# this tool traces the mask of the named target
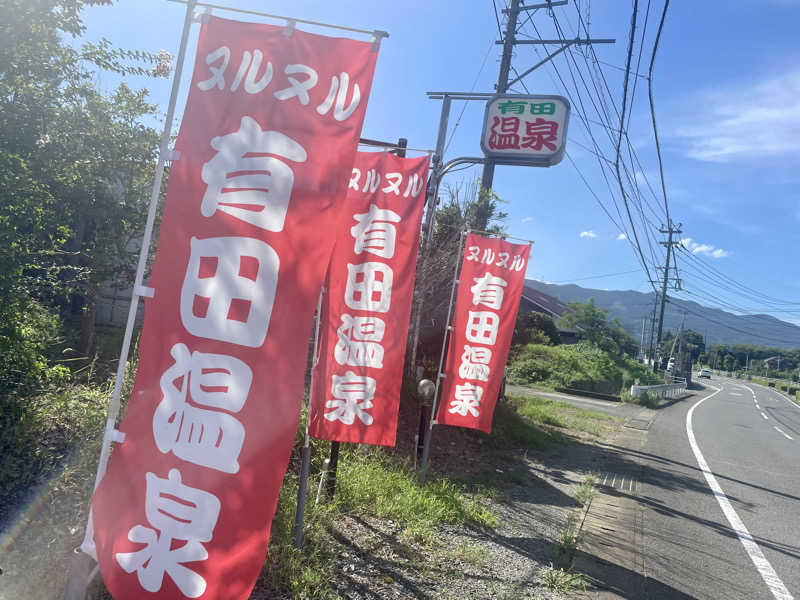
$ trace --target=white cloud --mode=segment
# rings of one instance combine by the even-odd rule
[[[595,238],[598,236],[591,230],[585,230],[587,231],[582,231],[579,235],[580,238]]]
[[[692,238],[683,238],[680,242],[681,245],[693,254],[698,254],[711,257],[716,259],[723,258],[730,256],[730,252],[720,248],[716,248],[712,245],[708,244],[703,244],[695,242]]]
[[[532,221],[533,219],[533,217],[525,217],[520,221],[523,223],[527,223]]]
[[[677,135],[688,142],[686,155],[697,160],[714,162],[751,161],[757,157],[795,157],[800,150],[800,69],[747,87],[738,84],[725,91],[707,92],[692,100],[696,106],[705,106],[689,124],[677,129]]]
[[[619,233],[616,237],[616,240],[624,240],[628,239],[628,238],[627,234],[623,233]]]

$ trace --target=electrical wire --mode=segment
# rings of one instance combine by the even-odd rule
[[[462,108],[444,147],[443,155],[445,155],[452,141],[456,131],[461,122],[469,101],[465,100],[464,99]],[[473,92],[483,71],[494,44],[494,40],[490,40],[489,46],[476,76],[470,89],[470,92]]]
[[[590,276],[549,282],[555,284],[565,283],[595,279],[612,277],[636,273],[640,273],[641,271],[639,268],[634,270],[614,273],[599,275]]]
[[[664,208],[666,213],[668,225],[671,227],[663,167],[663,164],[656,120],[653,96],[653,73],[656,56],[669,4],[669,0],[665,0],[663,9],[659,25],[653,47],[648,74],[648,92],[652,125],[653,129],[658,160],[659,170],[664,202]]]

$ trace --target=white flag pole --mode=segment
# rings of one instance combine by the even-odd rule
[[[102,443],[94,487],[95,490],[106,471],[111,449],[112,442],[123,442],[124,434],[115,429],[116,420],[120,410],[120,396],[125,374],[140,296],[153,297],[154,290],[143,285],[144,272],[150,247],[156,212],[166,161],[179,159],[178,153],[169,149],[169,141],[186,51],[189,30],[192,23],[196,0],[190,0],[187,4],[182,33],[165,122],[160,143],[156,174],[154,179],[146,224],[139,255],[135,281],[132,293],[127,323],[120,354],[113,392],[108,405],[106,426]],[[96,551],[93,536],[92,518],[90,509],[85,536],[80,548],[96,560]]]
[[[453,280],[443,341],[440,357],[440,361],[435,384],[435,389],[433,397],[427,432],[423,441],[423,450],[418,477],[420,483],[424,483],[427,472],[433,427],[437,422],[436,416],[438,408],[438,398],[442,380],[445,376],[443,369],[450,333],[454,328],[451,323],[456,292],[460,283],[460,270],[462,265],[464,246],[470,231],[468,222],[466,231],[462,231],[460,235]]]

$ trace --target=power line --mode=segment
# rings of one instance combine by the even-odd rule
[[[561,88],[570,100],[578,116],[582,121],[584,128],[596,150],[596,156],[600,165],[602,174],[609,189],[609,193],[621,220],[623,219],[619,206],[617,205],[615,196],[612,190],[605,171],[603,160],[611,163],[612,161],[604,156],[588,122],[580,91],[568,62],[567,64],[575,88],[577,100],[573,97],[556,64],[551,60],[550,65],[561,83]],[[643,267],[648,275],[648,281],[650,278],[645,256],[640,252],[639,254]],[[629,242],[636,251],[633,241],[630,240],[630,236],[625,228],[620,226],[612,219],[623,232],[625,232]],[[533,21],[531,24],[538,37],[541,38],[541,34]],[[609,141],[613,142],[613,137],[609,132],[609,127],[606,127],[606,132],[609,136]],[[550,54],[544,49],[545,56],[550,57]],[[600,116],[601,114],[598,108],[594,105],[595,109]],[[599,198],[595,195],[595,199],[600,203]],[[603,209],[608,215],[608,210]],[[538,55],[538,50],[534,50]],[[558,86],[554,80],[554,85]],[[590,100],[593,100],[590,94]],[[584,178],[584,182],[588,184]],[[585,80],[584,87],[586,87]]]
[[[669,0],[665,0],[665,2],[653,47],[648,74],[648,92],[651,117],[658,160],[659,170],[665,210],[668,224],[670,221],[669,210],[664,175],[662,158],[657,128],[652,88],[654,64],[669,4]]]
[[[800,306],[800,303],[771,297],[740,282],[728,276],[716,268],[687,249],[683,246],[678,247],[680,252],[699,264],[703,268],[702,276],[709,279],[714,284],[724,288],[733,293],[746,298],[753,299],[757,302],[765,302],[779,307],[790,306]]]
[[[614,273],[576,278],[564,280],[553,281],[549,283],[565,283],[577,281],[582,281],[586,280],[603,278],[612,277],[623,275],[637,273],[641,273],[640,269],[636,269],[634,270]]]
[[[445,145],[443,155],[446,153],[452,141],[458,126],[459,126],[468,104],[468,100],[464,100],[462,108]],[[471,87],[470,92],[474,91],[475,88],[482,73],[494,45],[494,40],[490,40],[489,46],[480,67]]]
[[[630,70],[630,64],[632,57],[635,31],[638,9],[638,0],[634,0],[631,29],[630,34],[628,53],[626,63],[626,71],[624,80],[622,106],[620,118],[620,130],[617,143],[615,167],[622,197],[632,229],[636,246],[642,259],[642,261],[648,279],[651,279],[650,271],[646,264],[634,223],[630,212],[630,208],[621,178],[619,165],[620,159],[620,152],[622,137],[622,130],[624,126],[627,100],[627,94]]]
[[[792,345],[797,345],[799,338],[794,340],[786,340],[775,337],[769,337],[750,331],[743,330],[713,319],[705,315],[703,315],[688,308],[682,304],[681,309],[708,322],[713,323],[729,330],[746,335],[748,335],[771,341]]]

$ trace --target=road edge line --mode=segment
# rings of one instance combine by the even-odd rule
[[[690,446],[701,470],[723,513],[742,544],[746,552],[776,600],[795,600],[792,595],[783,583],[749,532],[722,489],[699,448],[692,428],[692,418],[694,410],[704,401],[718,394],[724,388],[717,388],[710,386],[717,390],[709,395],[702,398],[689,409],[686,418],[686,430]]]

